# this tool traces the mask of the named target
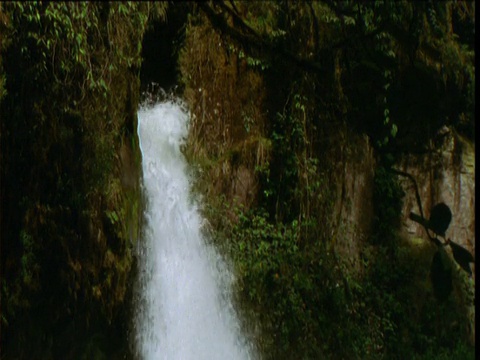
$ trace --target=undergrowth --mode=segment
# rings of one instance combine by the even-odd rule
[[[346,259],[339,259],[328,243],[306,241],[302,234],[319,232],[321,224],[310,224],[308,233],[301,230],[308,222],[291,221],[281,222],[274,219],[261,207],[248,209],[240,205],[235,206],[230,222],[223,216],[230,206],[225,198],[220,197],[215,205],[211,200],[205,208],[205,215],[212,220],[214,241],[234,263],[237,277],[235,298],[242,317],[244,330],[256,345],[263,359],[319,358],[338,359],[396,359],[413,358],[418,359],[447,358],[473,358],[475,349],[464,342],[466,317],[462,307],[462,292],[460,288],[446,303],[436,301],[429,279],[430,262],[434,249],[428,241],[403,239],[398,232],[398,221],[403,193],[394,175],[379,166],[375,177],[376,219],[377,224],[371,239],[362,249],[360,274],[348,269]]]

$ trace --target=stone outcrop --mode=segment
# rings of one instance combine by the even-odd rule
[[[432,151],[427,154],[404,156],[396,167],[410,174],[416,179],[425,217],[429,218],[431,208],[436,204],[442,202],[451,208],[452,219],[449,227],[446,232],[446,237],[469,250],[473,255],[475,251],[475,144],[449,128],[443,127],[432,142]],[[475,282],[475,263],[470,263],[474,277],[470,278],[459,268],[455,273],[457,288],[462,289],[460,292],[465,312],[469,319],[467,331],[470,343],[475,344],[475,308],[474,304]],[[415,192],[411,181],[405,180],[404,187],[406,194],[404,200],[402,214],[403,229],[408,236],[422,238],[428,241],[423,227],[408,219],[410,212],[420,213],[415,197]],[[449,247],[445,247],[447,251],[451,251]]]
[[[404,156],[399,162],[397,168],[412,175],[416,179],[425,217],[429,217],[431,208],[436,204],[442,202],[449,206],[452,212],[452,220],[446,232],[446,237],[465,247],[473,253],[475,252],[475,145],[470,141],[445,126],[439,133],[432,143],[433,149],[429,154]],[[408,219],[410,212],[420,213],[415,198],[415,193],[412,183],[408,180],[404,181],[405,196],[402,214],[404,227],[410,236],[426,238],[425,230],[418,224]]]
[[[363,243],[370,237],[373,217],[373,192],[375,168],[375,162],[374,152],[367,136],[362,136],[355,139],[353,139],[355,144],[347,154],[344,162],[338,165],[337,173],[341,175],[340,180],[337,184],[337,195],[335,205],[336,222],[335,227],[336,235],[335,248],[338,254],[351,261],[352,265],[356,267],[357,263]]]

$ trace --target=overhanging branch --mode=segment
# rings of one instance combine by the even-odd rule
[[[266,41],[254,30],[247,25],[237,14],[226,6],[222,6],[232,17],[235,23],[238,23],[240,28],[244,29],[248,34],[244,33],[229,25],[223,15],[215,12],[207,3],[200,2],[198,5],[208,18],[212,25],[232,38],[246,46],[249,46],[255,48],[261,52],[267,52],[275,56],[279,55],[286,60],[307,71],[320,72],[326,71],[318,63],[308,59],[301,58],[281,47]]]
[[[326,70],[320,63],[310,59],[303,58],[287,50],[283,47],[272,43],[266,40],[256,31],[243,21],[243,20],[234,9],[221,2],[217,2],[212,5],[205,2],[199,2],[198,6],[205,14],[213,26],[240,43],[246,48],[250,47],[255,49],[261,53],[267,53],[271,56],[280,56],[285,60],[304,70],[311,72],[325,72]],[[332,54],[335,50],[361,43],[367,39],[371,38],[385,30],[382,22],[382,24],[371,31],[354,36],[349,36],[337,42],[321,48],[316,44],[316,52],[315,57],[319,59],[327,57]],[[225,14],[231,17],[235,26],[229,25],[224,15]],[[216,12],[213,8],[216,7],[220,8],[222,12]],[[318,34],[313,34],[316,39],[318,43]],[[318,20],[314,17],[314,22]],[[318,30],[318,23],[316,27]]]
[[[415,191],[415,195],[421,218],[424,220],[421,224],[424,228],[430,240],[438,246],[440,246],[443,244],[435,237],[431,236],[428,228],[425,224],[427,223],[425,219],[422,206],[420,197],[417,183],[415,179],[411,174],[391,168],[390,171],[398,175],[406,177],[413,183]]]

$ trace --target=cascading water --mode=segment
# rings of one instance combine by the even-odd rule
[[[251,359],[252,355],[245,339],[241,334],[238,320],[229,300],[229,291],[232,277],[224,263],[214,249],[206,243],[201,231],[202,219],[195,204],[190,197],[190,184],[187,165],[180,148],[187,134],[189,116],[183,105],[177,101],[168,101],[141,108],[138,113],[138,131],[142,156],[143,188],[146,200],[144,216],[145,224],[140,249],[139,289],[135,322],[135,344],[137,355],[143,359],[190,360]]]

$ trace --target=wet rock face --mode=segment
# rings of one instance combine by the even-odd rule
[[[340,175],[337,185],[337,195],[334,207],[336,235],[336,250],[346,258],[350,259],[353,266],[358,265],[358,260],[362,246],[371,234],[371,228],[373,216],[373,186],[375,170],[375,162],[373,150],[366,136],[355,138],[352,137],[351,141],[355,141],[355,145],[345,158],[345,163],[340,165],[336,173]]]
[[[444,127],[433,143],[433,151],[429,154],[405,156],[396,167],[410,174],[416,179],[425,217],[429,218],[431,210],[435,204],[442,202],[449,206],[452,213],[452,220],[446,232],[446,237],[465,247],[474,254],[475,247],[475,145],[468,140],[445,127]],[[426,238],[425,230],[418,224],[408,219],[410,212],[420,213],[416,202],[414,189],[410,182],[404,181],[405,196],[402,213],[403,217],[403,223],[408,233],[412,236]]]
[[[409,155],[400,160],[396,167],[410,174],[416,179],[425,218],[430,218],[431,210],[438,203],[445,203],[450,209],[452,213],[452,219],[445,233],[445,237],[466,248],[473,254],[475,253],[475,144],[447,127],[443,127],[432,142],[432,151],[426,154],[418,155]],[[403,180],[405,192],[402,213],[402,220],[403,226],[409,236],[422,238],[427,241],[427,236],[423,227],[408,218],[410,212],[420,213],[415,196],[415,191],[410,181]],[[471,344],[475,345],[475,308],[474,304],[475,282],[475,264],[470,262],[470,267],[473,273],[473,277],[461,277],[456,281],[462,283],[463,303],[465,307],[465,313],[468,318],[467,327],[468,339]],[[447,251],[452,251],[447,247]]]

